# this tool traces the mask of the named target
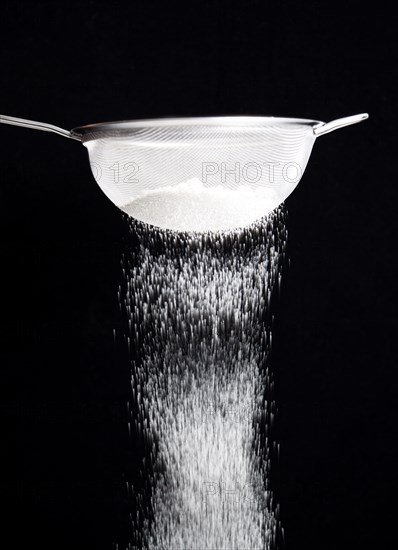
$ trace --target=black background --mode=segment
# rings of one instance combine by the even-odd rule
[[[274,482],[288,549],[394,548],[396,457],[396,328],[393,295],[395,287],[396,172],[395,151],[397,60],[396,28],[386,8],[372,4],[256,1],[221,3],[207,1],[178,4],[133,0],[126,3],[17,1],[1,2],[0,111],[4,114],[48,122],[67,128],[100,121],[165,116],[248,114],[302,117],[324,120],[369,111],[370,120],[318,139],[303,181],[287,201],[290,267],[285,272],[276,325],[272,366],[276,379],[277,436],[281,446],[281,458]],[[0,201],[1,303],[1,453],[4,460],[0,485],[3,507],[0,543],[15,547],[110,549],[129,540],[129,508],[122,474],[137,460],[126,439],[129,370],[123,354],[114,347],[112,330],[120,323],[117,300],[121,253],[133,245],[121,214],[100,191],[90,173],[86,152],[78,143],[40,132],[4,126],[0,128]]]

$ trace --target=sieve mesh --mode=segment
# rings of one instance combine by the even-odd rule
[[[246,125],[204,124],[113,128],[107,125],[87,129],[83,135],[83,143],[87,147],[94,176],[104,192],[115,204],[134,217],[151,224],[179,230],[228,229],[249,223],[268,213],[283,201],[296,186],[306,166],[315,139],[311,124],[292,122]],[[180,223],[176,217],[176,210],[185,212],[185,220]],[[240,203],[245,209],[237,216]]]

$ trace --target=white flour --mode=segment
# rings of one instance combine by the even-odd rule
[[[267,316],[272,288],[279,279],[286,238],[283,214],[280,210],[269,218],[267,224],[259,224],[240,233],[221,236],[212,235],[194,238],[140,228],[141,250],[129,261],[124,262],[125,284],[120,294],[121,303],[130,327],[127,336],[133,355],[132,364],[133,412],[130,425],[147,442],[151,476],[150,506],[154,520],[146,518],[142,528],[133,520],[136,540],[128,548],[146,547],[150,550],[271,550],[278,530],[277,511],[269,484],[271,453],[270,430],[275,407],[272,397],[272,382],[267,365],[271,334]],[[146,511],[142,509],[137,512],[145,517]]]
[[[281,201],[276,192],[270,188],[260,187],[252,189],[248,186],[241,185],[235,189],[230,189],[220,185],[215,187],[207,187],[198,179],[193,179],[175,186],[162,187],[155,190],[149,190],[119,208],[134,218],[159,228],[180,231],[216,231],[242,228],[263,217],[279,205]]]

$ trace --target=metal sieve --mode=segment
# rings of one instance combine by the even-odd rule
[[[92,172],[101,189],[116,206],[137,220],[165,229],[181,231],[210,231],[229,230],[245,226],[267,215],[287,198],[298,184],[303,174],[316,138],[339,128],[368,119],[368,114],[364,113],[326,123],[310,119],[246,116],[158,119],[110,122],[81,126],[69,131],[49,124],[0,115],[0,122],[8,124],[52,132],[81,142],[88,150]]]

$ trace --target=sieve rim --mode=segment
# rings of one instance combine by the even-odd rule
[[[155,118],[104,122],[85,125],[71,129],[72,136],[82,136],[96,132],[104,132],[108,131],[113,132],[119,130],[123,132],[131,130],[150,128],[204,126],[245,127],[269,127],[275,125],[279,125],[314,126],[322,123],[322,121],[302,118],[278,117],[270,116],[218,116],[214,117],[188,117],[166,118]]]

